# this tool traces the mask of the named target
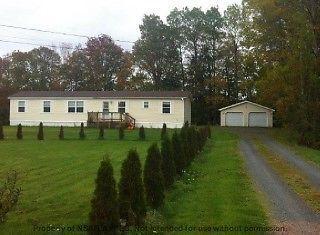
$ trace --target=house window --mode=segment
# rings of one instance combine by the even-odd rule
[[[143,108],[148,109],[149,107],[149,102],[148,101],[144,101],[143,104]]]
[[[109,111],[109,102],[103,102],[103,113],[108,113]]]
[[[84,111],[84,102],[82,101],[68,101],[68,112],[71,113],[75,113],[75,112],[79,113],[83,113]]]
[[[118,112],[121,113],[125,113],[126,111],[126,102],[122,101],[118,102]]]
[[[84,109],[84,102],[82,101],[77,101],[76,104],[76,109],[77,113],[83,113]]]
[[[26,101],[18,101],[18,112],[25,112],[25,111],[26,107],[25,109],[26,105]]]
[[[76,109],[76,102],[74,101],[68,101],[68,112],[71,113],[75,113]]]
[[[165,113],[170,114],[171,112],[171,102],[162,102],[162,113]]]
[[[50,113],[51,111],[51,102],[49,101],[44,101],[43,104],[43,112]]]

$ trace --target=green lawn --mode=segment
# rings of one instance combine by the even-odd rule
[[[267,218],[253,185],[246,172],[243,159],[238,152],[238,139],[235,135],[217,127],[214,131],[213,138],[207,145],[203,153],[197,158],[181,181],[177,182],[174,189],[168,195],[165,207],[162,212],[169,225],[209,226],[222,226],[226,225],[231,226],[265,226],[267,223]]]
[[[0,225],[0,233],[11,232],[16,235],[19,230],[25,232],[32,232],[32,225],[39,224],[63,224],[61,225],[86,223],[90,206],[90,201],[94,187],[94,181],[100,161],[106,153],[110,154],[116,178],[118,179],[120,174],[120,169],[122,161],[126,156],[127,151],[132,148],[136,148],[140,155],[142,161],[144,161],[147,149],[151,143],[160,140],[160,130],[146,129],[147,141],[138,141],[138,131],[125,131],[125,140],[118,141],[118,130],[106,130],[106,140],[98,140],[98,129],[90,129],[86,130],[87,140],[78,140],[79,128],[65,128],[65,136],[66,140],[62,141],[58,140],[59,128],[45,128],[45,141],[40,141],[36,140],[37,132],[37,128],[23,128],[24,139],[19,141],[15,138],[16,132],[16,128],[10,127],[4,127],[6,140],[0,142],[0,180],[2,181],[9,170],[16,170],[19,175],[18,186],[22,187],[22,191],[17,208],[8,215],[8,219],[4,225]]]
[[[17,128],[5,127],[6,140],[0,142],[0,179],[3,180],[9,170],[16,170],[19,175],[18,185],[23,189],[17,207],[8,214],[8,219],[5,224],[0,225],[0,234],[33,233],[33,225],[74,225],[87,223],[88,213],[90,209],[90,201],[94,187],[94,181],[100,160],[107,152],[110,156],[117,180],[119,179],[121,163],[126,156],[127,151],[131,148],[137,148],[143,163],[148,148],[152,142],[160,142],[160,130],[146,129],[147,141],[138,141],[138,131],[126,131],[124,141],[118,140],[118,130],[106,130],[106,140],[98,140],[98,129],[86,129],[87,140],[78,140],[79,128],[65,128],[65,141],[58,140],[58,128],[45,128],[45,141],[36,140],[37,128],[23,128],[24,139],[19,141],[15,137]],[[213,139],[209,141],[204,151],[195,161],[182,179],[178,181],[170,192],[168,192],[165,206],[160,212],[166,225],[229,225],[258,226],[265,225],[267,219],[244,167],[243,159],[238,152],[238,140],[236,136],[219,128],[214,130]]]
[[[295,132],[291,130],[283,128],[274,128],[269,130],[270,135],[272,136],[277,140],[282,143],[289,146],[291,149],[299,155],[303,157],[307,160],[319,166],[320,168],[320,150],[317,150],[310,148],[298,145],[297,143],[298,141],[298,133]]]

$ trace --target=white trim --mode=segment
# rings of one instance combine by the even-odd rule
[[[259,105],[259,104],[248,101],[245,101],[235,104],[219,109],[219,111],[223,111],[227,109],[241,105],[247,103],[260,107],[266,109],[270,110],[274,112],[275,112],[275,110],[267,107],[265,106]]]

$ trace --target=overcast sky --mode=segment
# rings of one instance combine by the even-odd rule
[[[213,6],[218,6],[221,12],[229,5],[242,2],[239,0],[54,0],[9,0],[11,1],[0,0],[1,4],[0,13],[0,24],[64,32],[92,36],[96,36],[100,34],[108,34],[114,39],[130,41],[135,41],[139,36],[139,25],[142,21],[143,15],[153,13],[161,16],[163,20],[174,7],[181,8],[186,6],[191,7],[200,7],[205,10]],[[21,30],[6,28],[0,26],[0,40],[32,43],[44,45],[61,45],[61,43],[67,43],[72,46],[86,42],[84,38],[65,36]],[[37,46],[15,44],[0,41],[0,57],[15,50],[27,51]],[[118,43],[124,48],[130,50],[132,45],[129,43]]]

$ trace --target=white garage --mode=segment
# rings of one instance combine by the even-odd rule
[[[248,101],[243,102],[239,103],[220,109],[221,115],[221,126],[238,127],[273,127],[273,112],[276,110]]]

